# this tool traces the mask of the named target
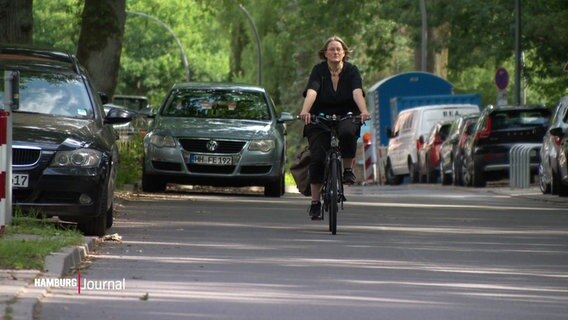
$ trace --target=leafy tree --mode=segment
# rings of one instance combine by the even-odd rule
[[[93,79],[94,85],[101,91],[108,95],[112,96],[116,87],[118,70],[122,48],[125,18],[125,4],[126,0],[85,0],[82,16],[82,23],[77,52],[77,57],[82,64],[88,69]]]
[[[482,87],[486,89],[482,92],[486,103],[493,103],[497,90],[492,86],[494,73],[499,66],[506,66],[513,74],[514,44],[514,1],[502,0],[464,0],[460,1],[442,0],[427,1],[428,22],[430,31],[446,28],[446,32],[441,36],[429,41],[429,56],[444,49],[449,51],[447,62],[448,79],[456,85],[459,91],[479,92]],[[567,77],[561,72],[566,58],[561,48],[566,47],[568,36],[567,26],[559,21],[567,21],[568,9],[563,0],[522,1],[522,44],[525,55],[525,66],[523,77],[527,85],[527,102],[542,102],[551,105],[562,95],[567,94]],[[414,47],[419,48],[420,32],[420,15],[417,2],[412,0],[387,0],[381,8],[383,16],[400,24],[409,26]],[[473,74],[483,77],[470,79]],[[461,82],[466,78],[474,81]],[[480,74],[480,68],[487,71]]]

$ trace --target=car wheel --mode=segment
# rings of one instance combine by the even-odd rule
[[[284,190],[283,189],[283,185],[282,181],[284,180],[284,176],[281,176],[281,177],[272,181],[264,186],[264,193],[265,197],[279,197],[283,194]]]
[[[474,187],[485,187],[486,185],[486,181],[484,175],[484,173],[479,166],[474,163],[473,164],[473,171],[471,177],[471,182]]]
[[[420,174],[418,170],[417,165],[410,160],[408,162],[408,168],[409,172],[410,180],[411,183],[415,183],[419,182],[419,178]]]
[[[544,168],[542,164],[539,164],[538,170],[538,174],[539,186],[542,193],[545,194],[551,193],[551,184],[546,182],[544,172]]]
[[[429,163],[430,159],[428,158],[426,158],[426,162],[427,161],[425,166],[426,170],[426,183],[436,183],[437,177],[435,170],[431,167]]]
[[[551,170],[551,184],[550,182],[551,188],[551,194],[556,195],[558,195],[560,187],[560,178],[558,173],[557,173],[553,170]]]
[[[464,161],[462,159],[461,170],[461,174],[457,176],[460,177],[461,175],[461,184],[468,187],[472,186],[472,173],[469,169],[468,164]]]
[[[395,175],[392,169],[390,162],[388,162],[385,168],[385,172],[387,183],[387,184],[392,185],[400,185],[402,181],[400,177],[400,176]]]
[[[107,215],[106,220],[106,228],[108,229],[112,227],[113,225],[113,218],[114,220],[113,211],[113,204],[111,204],[111,207],[107,210],[106,215]]]
[[[461,163],[456,162],[453,158],[451,163],[452,171],[452,181],[455,186],[460,186],[464,185],[463,174],[464,170]]]
[[[84,235],[89,236],[95,236],[100,237],[104,236],[107,228],[107,207],[106,209],[107,199],[108,195],[106,187],[101,191],[101,196],[97,204],[98,207],[97,212],[97,216],[89,219],[83,222],[78,223],[78,228]]]
[[[166,189],[166,185],[168,184],[164,180],[154,176],[150,175],[143,174],[142,179],[142,190],[145,192],[164,192]]]
[[[564,185],[560,183],[558,185],[558,195],[561,197],[567,197],[568,195],[568,186]]]
[[[446,174],[443,165],[443,159],[440,159],[440,176],[441,184],[444,185],[448,185],[452,183],[452,176],[448,174]]]

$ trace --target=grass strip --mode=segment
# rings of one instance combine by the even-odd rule
[[[82,234],[77,230],[63,227],[53,222],[42,219],[38,219],[27,216],[18,211],[14,217],[11,225],[6,226],[5,232],[0,239],[0,269],[30,269],[43,270],[45,258],[50,254],[72,245],[80,245],[84,240]]]

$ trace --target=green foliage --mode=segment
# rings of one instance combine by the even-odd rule
[[[143,138],[138,135],[132,135],[128,141],[121,141],[119,144],[119,166],[117,172],[116,185],[116,189],[122,189],[127,184],[135,184],[139,182],[142,175],[143,156],[144,152],[143,145]]]

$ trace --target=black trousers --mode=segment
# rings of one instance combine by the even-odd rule
[[[322,183],[324,178],[326,154],[330,147],[331,136],[328,128],[323,125],[310,123],[304,127],[304,135],[308,140],[311,157],[311,161],[309,169],[310,178],[310,182],[316,184]],[[357,150],[357,140],[360,135],[361,124],[353,121],[353,119],[346,119],[338,123],[337,130],[342,158],[354,158]]]

